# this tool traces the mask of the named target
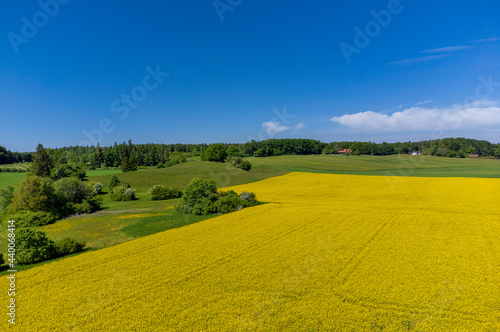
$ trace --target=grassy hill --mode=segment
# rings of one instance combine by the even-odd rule
[[[183,189],[194,177],[209,178],[214,179],[219,187],[223,187],[253,182],[292,172],[303,172],[341,174],[374,175],[387,176],[464,177],[479,177],[500,178],[500,160],[484,159],[463,159],[423,156],[409,156],[405,155],[389,156],[365,156],[309,155],[303,156],[291,155],[259,158],[253,157],[247,159],[253,164],[251,171],[247,172],[225,164],[201,161],[195,157],[185,163],[162,169],[150,168],[140,170],[136,172],[122,173],[118,171],[90,171],[89,178],[95,181],[99,181],[106,185],[113,174],[118,176],[121,181],[129,183],[138,190],[138,194],[145,194],[154,184],[162,184]]]
[[[161,184],[182,189],[195,177],[204,178],[210,178],[214,179],[218,187],[222,187],[258,181],[274,176],[281,175],[288,172],[278,169],[270,165],[264,165],[257,164],[248,172],[225,164],[205,161],[200,161],[199,158],[191,158],[188,162],[165,168],[158,169],[154,168],[140,169],[137,171],[117,174],[109,171],[105,174],[100,174],[101,171],[95,171],[89,174],[89,179],[103,183],[106,187],[112,175],[116,175],[120,181],[129,183],[132,188],[137,188],[137,195],[145,195],[154,184]]]
[[[426,156],[395,155],[389,156],[356,156],[322,155],[292,156],[284,156],[261,158],[247,158],[251,163],[260,166],[269,166],[285,172],[305,172],[339,174],[407,176],[444,177],[487,177],[496,178],[500,177],[500,160],[472,158],[449,158]]]

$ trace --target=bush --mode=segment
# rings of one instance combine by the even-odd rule
[[[227,191],[229,192],[221,192],[219,197],[217,201],[215,202],[216,212],[223,214],[239,210],[241,210],[243,207],[241,200],[236,192],[232,191]]]
[[[208,147],[202,152],[201,156],[201,160],[204,161],[208,161],[219,162],[223,163],[226,159],[227,158],[227,154],[226,149],[223,144],[213,144]]]
[[[13,210],[26,210],[34,212],[41,211],[48,211],[53,208],[54,202],[54,191],[51,184],[51,181],[37,176],[28,176],[20,183],[17,194],[13,197],[11,206],[9,207]]]
[[[136,199],[135,193],[135,189],[130,188],[130,185],[123,183],[113,188],[111,192],[111,200],[116,201],[130,201]]]
[[[255,193],[251,193],[244,191],[240,196],[240,198],[246,203],[243,203],[247,206],[251,206],[255,205],[259,203],[256,199],[256,197]]]
[[[167,161],[163,164],[164,167],[168,167],[176,165],[182,163],[187,162],[187,160],[185,156],[183,155],[180,156],[174,159],[171,159]]]
[[[88,198],[77,204],[70,204],[71,213],[69,214],[85,214],[92,213],[96,211],[100,210],[100,201],[94,198]]]
[[[255,199],[255,194],[245,192],[240,196],[233,191],[223,192],[218,192],[214,180],[207,180],[196,178],[191,181],[191,182],[186,188],[180,202],[177,206],[179,212],[200,215],[204,215],[218,213],[227,213],[239,210],[245,207],[257,205],[258,203]]]
[[[58,200],[60,213],[63,215],[90,213],[94,212],[100,209],[100,202],[95,196],[93,189],[90,186],[76,178],[64,178],[54,183],[54,186]]]
[[[226,152],[229,157],[233,156],[238,157],[242,157],[243,155],[240,151],[238,147],[235,145],[230,145],[226,150]]]
[[[155,185],[150,189],[151,199],[152,200],[166,200],[176,198],[180,198],[182,195],[182,191],[179,190],[171,187],[167,188],[165,186],[161,185]]]
[[[79,242],[74,239],[70,238],[63,238],[63,239],[55,243],[55,245],[56,255],[60,257],[78,252],[81,252],[85,246],[85,243]]]
[[[81,180],[85,178],[86,174],[85,170],[84,170],[79,166],[77,165],[64,164],[57,166],[51,173],[51,178],[55,180],[58,180],[62,178],[69,177],[75,177]]]
[[[14,197],[14,187],[8,184],[7,189],[0,189],[0,212],[3,211],[7,210],[8,206],[11,204]]]
[[[165,168],[165,165],[164,164],[160,162],[160,163],[157,164],[156,168],[159,168],[157,169],[161,168]]]
[[[8,167],[10,168],[0,168],[0,172],[9,172],[13,173],[22,172],[29,172],[29,168],[23,168],[19,167],[13,168]]]
[[[64,178],[54,183],[54,188],[59,200],[76,204],[82,203],[84,199],[85,199],[93,194],[92,189],[83,182],[75,178]]]
[[[54,241],[53,241],[46,237],[45,233],[28,228],[23,228],[18,230],[16,236],[16,260],[18,264],[23,265],[38,263],[39,262],[50,259],[56,256],[56,249]]]
[[[243,160],[243,158],[239,157],[232,157],[228,159],[228,161],[232,166],[239,167],[239,166]]]
[[[164,163],[164,167],[168,167],[173,166],[179,164],[179,161],[176,159],[171,159]]]
[[[58,257],[82,251],[86,243],[82,243],[70,238],[65,238],[57,242],[51,240],[41,231],[28,228],[21,228],[16,235],[16,262],[22,265],[32,264]]]
[[[251,163],[246,160],[242,160],[244,159],[240,157],[231,157],[229,161],[232,166],[248,171],[250,170],[252,166]]]
[[[43,211],[39,211],[35,212],[23,210],[7,215],[7,220],[15,220],[18,227],[23,227],[42,226],[54,223],[60,217],[54,213]]]
[[[252,167],[251,163],[249,161],[245,160],[240,164],[240,168],[246,171],[250,171],[250,170]]]
[[[8,207],[9,212],[15,213],[15,217],[11,219],[20,220],[23,227],[38,226],[45,225],[53,222],[62,216],[66,216],[72,214],[91,213],[100,209],[100,201],[95,195],[93,189],[87,184],[75,177],[65,177],[53,183],[51,179],[46,179],[35,176],[29,176],[20,184],[18,192],[13,198],[11,203]]]
[[[114,175],[109,179],[108,185],[109,191],[112,191],[112,189],[121,183],[119,179]]]
[[[94,195],[98,195],[102,194],[102,187],[103,187],[102,183],[95,181],[90,181],[88,184],[89,187]]]
[[[217,188],[214,180],[194,178],[185,189],[181,201],[178,205],[178,210],[181,212],[193,214],[208,214],[215,213],[216,211],[212,204],[218,199]]]

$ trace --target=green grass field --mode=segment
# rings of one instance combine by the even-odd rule
[[[184,189],[194,177],[214,179],[218,187],[223,187],[253,182],[265,179],[271,177],[284,174],[289,172],[278,169],[270,165],[256,165],[249,172],[224,164],[211,162],[201,161],[197,158],[192,158],[188,162],[165,168],[159,169],[153,168],[141,169],[137,170],[139,171],[115,174],[121,182],[129,183],[131,187],[136,189],[139,196],[146,195],[149,190],[153,185],[158,184]],[[90,180],[102,182],[106,190],[109,180],[114,173],[105,173],[101,175],[89,176]],[[100,171],[93,171],[97,174]]]
[[[283,156],[263,158],[248,158],[252,165],[263,166],[270,166],[277,170],[288,172],[306,172],[340,174],[371,175],[412,176],[439,177],[481,177],[496,178],[500,177],[500,160],[463,158],[465,159],[424,156],[395,155],[391,156],[351,156],[329,155],[309,155],[307,156]]]
[[[0,172],[0,188],[5,188],[9,185],[17,186],[25,177],[27,173],[18,173],[4,172]]]
[[[141,194],[145,194],[154,184],[162,184],[183,189],[194,177],[209,178],[214,179],[219,187],[223,187],[254,182],[271,177],[285,174],[291,172],[304,172],[342,174],[396,176],[479,177],[500,178],[500,160],[484,159],[458,159],[423,156],[358,156],[318,155],[294,156],[284,156],[260,158],[253,157],[248,159],[253,165],[251,171],[247,172],[225,164],[200,161],[197,157],[191,158],[189,162],[162,169],[151,168],[141,169],[136,172],[122,173],[118,170],[92,171],[88,173],[90,179],[101,182],[106,186],[110,178],[114,174],[123,182],[127,182]]]
[[[106,187],[111,175],[117,175],[120,180],[128,183],[137,190],[139,195],[144,195],[154,184],[162,184],[183,189],[193,177],[213,178],[219,187],[229,186],[253,182],[295,171],[303,172],[368,175],[459,177],[479,177],[500,178],[500,160],[488,159],[464,159],[424,156],[395,155],[391,156],[357,156],[317,155],[299,156],[284,156],[259,158],[253,157],[247,159],[253,164],[252,170],[248,172],[224,164],[200,161],[199,157],[191,157],[189,162],[162,169],[151,168],[141,169],[135,172],[124,173],[117,169],[111,170],[95,170],[87,171],[87,175],[90,180],[102,182]],[[26,173],[16,173],[0,172],[0,189],[8,184],[16,184],[23,180]]]

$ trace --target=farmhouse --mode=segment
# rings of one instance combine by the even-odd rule
[[[338,149],[338,154],[345,155],[347,153],[352,153],[352,150],[350,149],[340,149],[339,151]]]

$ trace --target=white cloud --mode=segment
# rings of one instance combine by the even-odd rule
[[[500,38],[496,37],[492,37],[494,38],[489,38],[483,39],[475,40],[472,42],[490,42],[499,41],[500,39]]]
[[[489,100],[477,100],[469,104],[468,105],[468,106],[473,107],[477,107],[482,108],[495,106],[499,105],[497,101]]]
[[[303,123],[299,123],[296,127],[295,129],[298,130],[305,127],[307,126]]]
[[[427,101],[418,102],[414,105],[421,105],[425,104],[430,103],[433,101],[431,100],[425,100]]]
[[[421,53],[435,53],[452,52],[467,49],[472,47],[468,45],[464,45],[462,46],[457,46],[447,47],[432,49],[421,51]]]
[[[450,56],[450,54],[442,54],[438,55],[429,56],[414,58],[401,60],[388,63],[391,65],[403,64],[416,63],[420,62],[429,61]]]
[[[330,120],[357,132],[383,133],[398,132],[431,132],[437,130],[463,130],[488,128],[500,126],[500,108],[496,102],[486,100],[482,100],[466,105],[457,105],[447,108],[435,108],[413,107],[404,110],[400,112],[395,112],[389,115],[370,111],[362,112],[354,114],[346,114],[339,117],[334,117]]]
[[[264,122],[262,125],[262,127],[266,129],[266,131],[267,135],[271,137],[278,133],[285,131],[290,129],[290,127],[285,126],[280,123],[281,122],[273,121],[267,121],[269,122]]]

